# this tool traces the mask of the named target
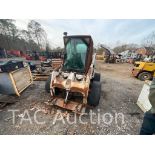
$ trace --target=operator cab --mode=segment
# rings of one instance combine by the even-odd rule
[[[88,68],[90,65],[92,60],[93,48],[93,42],[91,36],[88,36],[84,35],[82,36],[64,36],[64,44],[65,48],[64,61],[62,70],[64,71],[82,73],[87,73],[88,69]]]

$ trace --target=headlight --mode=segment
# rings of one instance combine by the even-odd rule
[[[64,79],[67,79],[69,75],[69,73],[67,73],[63,72],[62,75]]]
[[[80,81],[83,79],[83,75],[76,74],[76,79]]]

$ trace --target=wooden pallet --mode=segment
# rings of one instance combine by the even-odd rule
[[[33,80],[36,81],[46,81],[48,78],[50,74],[33,74]]]

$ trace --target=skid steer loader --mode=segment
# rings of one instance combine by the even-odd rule
[[[95,65],[95,55],[93,52],[93,41],[90,35],[79,35],[69,36],[65,35],[64,38],[64,48],[65,50],[63,64],[59,67],[54,70],[51,74],[46,82],[45,87],[46,91],[50,93],[52,98],[51,100],[51,104],[77,113],[81,113],[85,112],[86,107],[89,106],[94,107],[98,105],[99,103],[101,90],[100,75],[99,73],[95,73],[94,69]]]

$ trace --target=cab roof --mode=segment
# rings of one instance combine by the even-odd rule
[[[63,37],[74,38],[87,37],[91,38],[91,39],[93,38],[89,35],[68,35],[70,36],[65,36]]]
[[[69,38],[89,38],[92,44],[93,42],[92,37],[89,35],[70,35],[69,36],[65,36],[62,38],[66,39],[65,38],[71,39]]]

